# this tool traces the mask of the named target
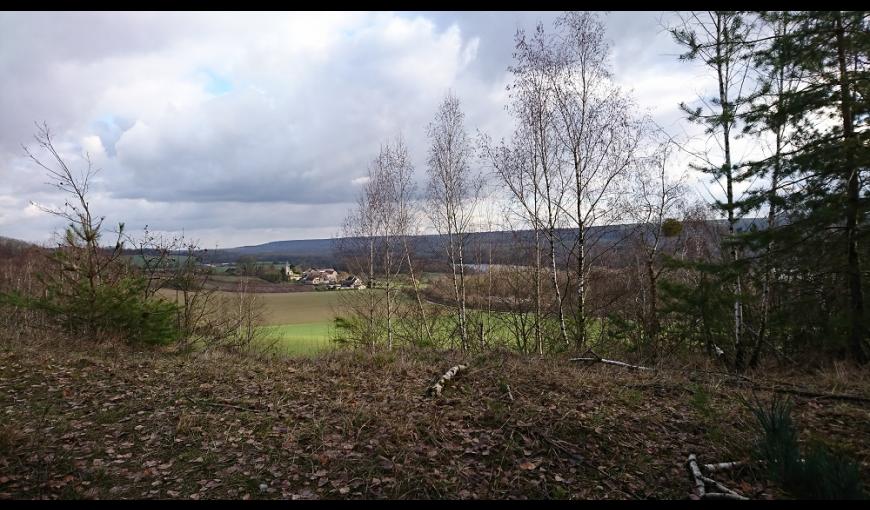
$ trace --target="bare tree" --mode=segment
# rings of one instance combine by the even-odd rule
[[[384,287],[386,302],[387,349],[392,349],[394,341],[394,325],[397,294],[396,279],[401,272],[406,260],[410,261],[407,246],[407,236],[411,228],[412,212],[410,201],[414,192],[412,180],[413,168],[407,148],[401,136],[397,136],[392,145],[382,147],[380,158],[383,162],[370,184],[379,195],[380,208],[376,208],[376,218],[381,226]]]
[[[543,214],[536,219],[545,235],[549,250],[549,269],[554,295],[554,302],[561,338],[567,346],[568,337],[563,305],[563,295],[559,283],[559,270],[561,265],[558,261],[557,247],[564,242],[559,235],[559,229],[564,223],[564,213],[566,209],[566,196],[570,189],[568,180],[562,163],[555,114],[556,92],[553,86],[553,75],[560,71],[553,49],[552,40],[544,33],[543,25],[538,24],[534,33],[529,37],[521,29],[516,36],[515,64],[509,69],[515,76],[510,88],[513,100],[510,108],[530,144],[531,166],[536,168],[532,171],[541,178],[532,180],[533,192],[540,196]],[[519,196],[514,190],[515,199]]]
[[[96,288],[103,283],[112,264],[121,256],[123,248],[123,223],[119,224],[116,241],[111,249],[105,251],[100,245],[104,217],[97,217],[92,213],[89,200],[92,180],[100,170],[94,168],[89,154],[84,154],[85,168],[75,173],[67,164],[54,145],[51,132],[47,124],[36,124],[37,132],[34,136],[38,146],[42,151],[47,152],[53,164],[44,162],[27,147],[23,146],[25,153],[33,162],[46,171],[52,186],[71,197],[66,199],[63,208],[54,208],[33,204],[43,211],[64,219],[69,224],[60,246],[67,248],[68,257],[63,264],[62,271],[70,271],[83,275],[86,280],[90,295],[95,296]]]
[[[481,176],[471,169],[472,143],[465,130],[464,117],[458,98],[449,92],[439,107],[434,120],[429,125],[427,130],[430,141],[428,164],[428,181],[429,217],[437,232],[446,239],[445,248],[452,275],[458,327],[462,348],[468,350],[469,344],[465,281],[465,262],[463,253],[474,217],[476,205],[480,198],[483,181]]]
[[[549,76],[554,97],[556,130],[572,174],[572,207],[566,209],[566,214],[577,229],[577,237],[571,251],[576,258],[576,328],[575,338],[578,348],[586,344],[588,310],[586,306],[589,272],[594,260],[590,260],[590,252],[595,249],[595,258],[602,256],[615,244],[607,245],[598,242],[606,229],[597,229],[593,239],[588,236],[592,227],[617,223],[620,219],[621,209],[615,206],[622,192],[622,180],[638,157],[638,151],[645,134],[646,119],[638,119],[634,114],[634,103],[613,81],[609,66],[610,47],[605,38],[605,27],[593,12],[567,12],[556,20],[558,31],[552,52],[555,63]]]
[[[376,308],[378,303],[378,295],[371,290],[375,288],[375,247],[377,239],[374,205],[367,185],[358,196],[356,207],[345,220],[337,251],[345,257],[346,263],[352,272],[365,276],[366,287],[370,290],[363,295],[355,294],[345,295],[342,303],[352,318],[362,318],[365,325],[365,331],[355,331],[355,336],[352,340],[374,347],[375,337]],[[370,165],[367,183],[371,182],[373,170]]]
[[[148,299],[153,297],[160,289],[165,287],[167,281],[166,268],[172,258],[172,253],[180,249],[182,244],[182,236],[169,236],[151,231],[147,224],[143,229],[142,235],[138,237],[126,235],[126,241],[138,255],[138,270],[145,279],[146,284],[143,290],[143,298]]]
[[[33,203],[41,210],[68,221],[65,235],[59,240],[58,247],[49,257],[58,267],[48,275],[57,298],[69,303],[79,303],[84,306],[67,306],[62,314],[64,322],[71,327],[94,332],[106,314],[107,308],[104,302],[100,302],[100,287],[104,285],[112,286],[125,276],[119,263],[124,247],[124,223],[119,223],[114,244],[109,247],[100,246],[104,217],[98,217],[92,213],[90,201],[92,181],[100,170],[94,167],[89,154],[81,155],[86,165],[79,171],[72,170],[53,143],[53,134],[47,124],[36,124],[37,131],[34,137],[41,152],[48,155],[46,163],[26,146],[22,146],[26,155],[38,166],[44,170],[50,180],[49,184],[67,196],[62,207],[49,207]]]
[[[637,226],[634,238],[635,243],[640,249],[643,260],[639,265],[642,269],[640,279],[645,282],[646,291],[641,294],[646,300],[642,315],[642,322],[646,331],[646,339],[653,354],[658,354],[658,339],[661,327],[659,315],[658,282],[664,269],[661,259],[663,249],[672,255],[675,245],[665,246],[668,239],[678,237],[682,227],[677,219],[684,204],[684,197],[687,191],[684,174],[674,179],[668,175],[668,167],[674,148],[668,140],[659,145],[653,154],[644,161],[644,165],[631,175],[629,193],[630,203],[628,216]]]
[[[348,319],[350,328],[360,325],[358,319],[365,318],[366,328],[357,332],[356,339],[374,347],[380,335],[382,323],[388,349],[392,349],[395,338],[399,291],[398,278],[407,263],[416,291],[418,286],[411,259],[410,249],[407,238],[414,228],[414,212],[411,204],[414,194],[414,186],[412,180],[413,168],[407,148],[400,135],[393,143],[382,145],[377,156],[370,165],[368,179],[358,201],[357,208],[346,219],[344,230],[345,237],[339,249],[348,260],[352,268],[366,271],[369,289],[362,295],[354,293],[343,300],[347,310],[353,316]],[[425,314],[418,292],[418,302],[423,318]],[[382,298],[374,291],[375,287],[383,290]],[[362,306],[360,296],[364,298],[366,306]],[[380,311],[385,312],[381,324]]]
[[[541,250],[543,226],[541,220],[542,211],[540,166],[535,163],[535,150],[532,136],[527,135],[528,124],[520,123],[509,145],[505,140],[496,145],[485,135],[481,137],[481,154],[502,186],[507,189],[508,198],[505,208],[505,222],[515,234],[516,244],[529,244],[532,266],[533,307],[524,306],[527,292],[512,293],[516,300],[511,310],[520,316],[519,322],[513,321],[515,333],[525,338],[526,324],[525,318],[530,310],[533,318],[531,326],[535,349],[539,354],[543,354],[542,314],[542,291],[541,286],[542,264]],[[533,233],[531,239],[523,239],[517,232],[523,229],[530,229]],[[514,277],[513,272],[502,272],[502,276]],[[512,290],[521,291],[525,284]]]
[[[429,321],[429,315],[423,302],[420,283],[414,268],[413,255],[413,251],[409,243],[409,238],[415,236],[420,235],[421,231],[419,218],[419,214],[413,210],[407,210],[404,222],[403,233],[401,239],[409,274],[413,287],[414,296],[417,304],[417,312],[419,316],[417,321],[421,330],[417,333],[424,334],[427,342],[431,345],[433,341],[432,325]],[[405,200],[409,199],[406,195]]]

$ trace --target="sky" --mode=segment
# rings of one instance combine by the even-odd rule
[[[46,184],[45,172],[26,158],[21,144],[33,147],[34,122],[46,122],[54,133],[55,144],[73,168],[83,168],[82,153],[88,153],[99,172],[92,189],[91,206],[110,226],[122,220],[132,234],[147,226],[154,231],[185,234],[205,247],[230,247],[290,239],[333,238],[361,188],[368,165],[384,142],[401,133],[410,149],[420,187],[424,181],[427,144],[425,130],[448,89],[460,98],[470,133],[484,132],[496,139],[509,136],[513,127],[505,109],[514,34],[519,27],[530,31],[539,20],[550,28],[558,12],[545,12],[205,13],[54,13],[0,12],[0,185],[0,235],[46,244],[64,224],[35,205],[59,207],[65,198]],[[678,105],[708,91],[713,84],[702,67],[677,60],[680,50],[664,28],[675,15],[661,12],[601,12],[612,47],[612,67],[616,81],[633,92],[636,101],[656,122],[673,133],[687,132]],[[696,175],[691,182],[701,195],[708,186]]]

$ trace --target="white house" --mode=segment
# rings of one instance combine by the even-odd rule
[[[304,283],[313,285],[324,284],[334,284],[337,280],[337,273],[333,268],[319,269],[314,269],[312,268],[305,272],[301,281]]]

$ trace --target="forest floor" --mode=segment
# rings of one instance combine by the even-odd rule
[[[748,460],[758,433],[753,415],[742,399],[769,401],[772,392],[756,390],[720,374],[669,370],[645,373],[600,364],[584,365],[557,358],[534,359],[502,351],[475,356],[427,351],[382,353],[335,352],[312,358],[270,359],[222,354],[186,355],[155,351],[137,352],[121,347],[90,348],[0,343],[0,498],[246,498],[548,498],[687,499],[693,492],[685,461],[694,452],[702,463]],[[794,417],[802,442],[822,441],[857,460],[866,488],[870,473],[870,403],[794,395]],[[748,376],[765,384],[870,397],[870,374],[835,366],[808,377],[781,373]],[[744,468],[714,478],[752,499],[788,497],[756,469]],[[441,397],[426,396],[426,388],[458,361],[469,366],[447,384]]]

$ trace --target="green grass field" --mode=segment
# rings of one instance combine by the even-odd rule
[[[259,330],[265,335],[262,341],[264,347],[270,347],[279,353],[289,355],[312,355],[335,347],[330,340],[333,328],[331,321],[308,323],[262,326]]]
[[[260,293],[256,295],[263,308],[263,347],[273,347],[276,352],[285,354],[308,356],[337,347],[332,341],[334,330],[334,320],[346,291],[319,291],[321,292]],[[487,340],[489,344],[500,344],[511,349],[517,346],[509,327],[503,322],[495,320],[488,325]],[[597,335],[601,325],[596,321],[589,321],[590,335]],[[174,299],[175,293],[169,290],[161,290],[159,294],[168,299]],[[547,325],[551,335],[558,334],[557,325],[553,322]],[[452,316],[444,316],[444,328],[450,327],[454,320]],[[232,298],[235,293],[227,292],[217,292],[218,295]],[[472,319],[478,312],[470,309],[469,314]],[[476,338],[477,330],[469,333]],[[354,293],[363,293],[369,290],[354,291]]]

